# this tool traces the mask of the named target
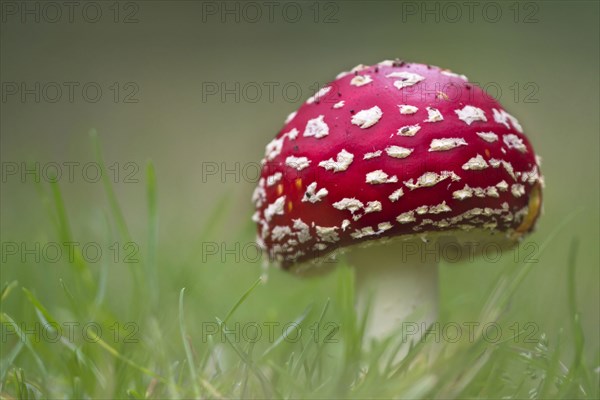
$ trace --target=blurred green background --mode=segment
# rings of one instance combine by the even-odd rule
[[[222,315],[261,272],[260,262],[237,262],[231,255],[222,264],[218,256],[202,260],[202,238],[217,204],[223,204],[224,215],[210,232],[210,241],[232,245],[251,241],[251,193],[254,187],[257,162],[287,116],[322,84],[359,63],[370,64],[393,58],[442,66],[463,74],[498,94],[504,107],[518,118],[543,161],[542,170],[545,177],[544,214],[529,241],[538,243],[570,215],[575,215],[542,255],[508,310],[515,321],[533,321],[552,339],[562,329],[569,335],[566,287],[566,268],[569,244],[578,238],[577,299],[586,336],[586,348],[591,366],[598,366],[599,284],[599,2],[589,1],[495,2],[492,7],[481,1],[470,18],[468,8],[451,9],[442,2],[352,1],[334,2],[296,2],[284,12],[286,3],[277,3],[271,22],[266,7],[260,6],[262,16],[254,23],[255,12],[240,2],[147,1],[118,4],[97,2],[103,14],[97,23],[87,22],[78,7],[69,23],[66,8],[60,22],[50,22],[52,9],[38,21],[5,5],[25,6],[22,2],[2,2],[1,61],[2,98],[0,119],[3,171],[0,232],[3,242],[45,242],[57,239],[35,184],[8,173],[9,164],[28,162],[86,163],[95,161],[88,134],[91,128],[97,129],[107,164],[120,172],[114,187],[134,238],[139,242],[141,255],[147,247],[146,161],[153,160],[157,173],[160,222],[158,264],[160,279],[160,315],[176,313],[178,290],[185,285],[199,319]],[[443,316],[458,320],[473,318],[502,264],[477,262],[443,267],[441,281]],[[107,201],[101,184],[83,180],[81,167],[75,167],[73,183],[63,176],[60,181],[74,235],[81,240],[103,240],[115,227],[106,222]],[[250,319],[255,307],[272,311],[274,318],[294,318],[310,300],[325,298],[333,285],[327,276],[316,282],[297,279],[275,271],[266,287],[255,294],[243,311]],[[60,307],[62,293],[58,279],[67,267],[50,263],[23,263],[14,255],[2,261],[2,283],[16,279],[46,302]],[[130,277],[127,265],[120,263],[110,266],[107,300],[126,317],[132,294],[126,290]],[[3,303],[3,311],[23,320],[34,319],[30,306],[19,292]],[[82,94],[82,86],[91,82],[102,88],[102,96],[93,103]],[[40,102],[31,93],[21,98],[21,83],[32,89],[40,81]],[[63,87],[62,99],[51,103],[54,94],[50,81]],[[78,82],[70,102],[65,82]],[[209,164],[219,167],[216,175],[202,176]],[[220,15],[223,7],[240,10],[239,15]],[[239,92],[221,98],[221,85]],[[291,21],[298,6],[303,13],[296,23]],[[205,91],[214,84],[220,89],[217,95]],[[127,173],[140,182],[125,182]],[[220,177],[225,168],[236,172]],[[420,14],[426,6],[434,14]],[[274,86],[271,99],[267,85]],[[14,82],[20,91],[13,95]]]

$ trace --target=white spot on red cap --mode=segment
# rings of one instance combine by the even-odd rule
[[[383,66],[391,67],[394,66],[395,62],[396,61],[390,60],[384,60],[380,62],[379,61],[378,65]]]
[[[498,139],[498,135],[493,132],[477,132],[476,134],[482,139],[489,143],[492,143],[497,141]]]
[[[352,68],[350,72],[355,73],[355,72],[359,72],[363,70],[368,69],[369,67],[363,64],[359,64]]]
[[[485,189],[485,194],[489,197],[498,198],[499,196],[498,190],[497,188],[493,186],[490,186]]]
[[[420,215],[423,215],[427,213],[429,209],[429,206],[425,205],[418,207],[415,210],[416,213]]]
[[[288,132],[283,135],[284,137],[286,136],[291,140],[295,140],[297,137],[299,133],[299,132],[295,127]]]
[[[494,108],[492,109],[493,113],[493,117],[495,122],[503,125],[507,128],[511,128],[510,127],[508,123],[508,115],[502,110],[500,111]]]
[[[454,199],[463,200],[469,198],[471,198],[473,194],[473,190],[467,185],[465,185],[462,189],[454,191],[452,195]]]
[[[401,89],[412,86],[424,80],[426,78],[418,74],[405,71],[395,71],[385,76],[388,78],[400,78],[400,80],[395,80],[393,84],[396,88]]]
[[[266,191],[264,187],[265,183],[265,178],[260,178],[259,183],[255,189],[254,189],[252,197],[252,201],[257,207],[261,207],[263,203],[266,199]]]
[[[511,193],[512,193],[514,197],[520,197],[523,195],[525,195],[525,187],[521,184],[513,184],[511,187]]]
[[[538,169],[536,165],[534,165],[530,171],[526,171],[522,173],[521,180],[522,182],[526,182],[530,184],[533,184],[541,180]]]
[[[374,81],[372,79],[369,75],[355,75],[350,82],[351,85],[359,87],[362,86],[366,85]]]
[[[351,223],[349,220],[346,219],[342,221],[341,227],[344,232]]]
[[[426,108],[428,112],[428,118],[423,122],[438,122],[443,120],[443,117],[441,113],[438,109],[430,107],[426,107]]]
[[[400,188],[396,190],[391,194],[387,197],[389,198],[391,202],[395,202],[401,197],[404,195],[403,190],[404,189]]]
[[[304,243],[310,240],[312,238],[311,237],[308,224],[304,223],[301,219],[293,219],[294,225],[293,223],[293,228],[298,231],[297,233],[297,237],[300,243]]]
[[[395,158],[400,158],[400,159],[408,157],[413,151],[415,149],[411,149],[393,145],[394,146],[388,146],[385,150],[388,156]]]
[[[329,134],[329,127],[324,121],[324,114],[317,117],[309,120],[306,125],[305,130],[303,134],[304,137],[314,137],[319,139]]]
[[[335,226],[333,227],[325,227],[317,226],[315,227],[317,235],[320,239],[321,240],[325,242],[336,243],[334,242],[339,241],[339,237],[337,232],[335,231],[340,228]]]
[[[504,110],[498,110],[494,108],[491,110],[493,111],[494,121],[498,123],[503,124],[506,128],[510,128],[508,122],[509,120],[512,125],[519,133],[523,133],[522,127],[516,118]]]
[[[269,224],[264,220],[259,221],[259,222],[261,226],[261,239],[265,239],[269,237],[270,231]]]
[[[281,152],[281,151],[283,144],[284,139],[282,136],[281,138],[277,138],[272,140],[266,145],[265,150],[265,157],[270,161],[277,157]]]
[[[335,109],[339,109],[343,107],[344,107],[345,103],[345,102],[346,101],[342,100],[336,103],[332,106]]]
[[[451,171],[441,171],[441,173],[439,174],[435,172],[427,172],[423,174],[414,183],[412,178],[404,182],[407,187],[412,190],[423,187],[429,187],[433,186],[442,181],[448,178],[452,178],[453,181],[457,181],[461,178]]]
[[[474,195],[481,198],[485,197],[485,191],[483,188],[479,187],[473,187],[472,190]]]
[[[380,232],[384,232],[393,228],[392,224],[389,222],[382,222],[377,225],[377,227]]]
[[[280,181],[283,175],[281,172],[275,172],[274,174],[267,177],[267,183],[266,183],[268,187],[275,185],[276,183]]]
[[[416,221],[416,219],[414,215],[414,211],[407,211],[409,212],[405,212],[399,215],[396,219],[399,223],[404,224]]]
[[[466,146],[467,142],[462,138],[443,138],[441,139],[433,139],[430,144],[428,152],[440,151],[444,151],[452,149],[461,146]]]
[[[284,208],[286,196],[285,195],[278,198],[272,203],[267,206],[265,210],[264,214],[266,221],[270,221],[274,215],[283,215],[284,213]]]
[[[442,69],[441,74],[451,77],[454,77],[459,78],[465,81],[468,81],[468,78],[464,75],[455,73],[449,70],[443,70]]]
[[[373,184],[378,184],[391,183],[398,182],[397,176],[395,176],[389,177],[387,173],[386,173],[381,170],[377,170],[366,174],[366,183]]]
[[[337,80],[342,78],[350,74],[352,72],[348,71],[343,71],[339,73],[338,73],[335,78]]]
[[[333,207],[339,210],[348,210],[353,214],[357,211],[363,208],[364,204],[359,200],[355,198],[343,198],[343,199],[335,203],[333,203]]]
[[[445,201],[441,201],[443,202],[439,204],[434,206],[430,206],[428,211],[432,214],[437,214],[445,212],[449,212],[453,210],[447,205]]]
[[[278,241],[284,239],[286,235],[291,235],[292,231],[290,227],[288,226],[274,226],[272,230],[271,236],[273,240]]]
[[[514,134],[505,134],[503,137],[503,141],[509,149],[513,148],[517,150],[522,153],[526,153],[527,149],[521,138]]]
[[[417,125],[409,125],[401,127],[397,132],[397,135],[402,136],[415,136],[416,134],[421,128],[419,124],[415,124]]]
[[[517,179],[515,174],[514,169],[511,163],[507,161],[503,160],[501,161],[504,168],[511,177],[515,180]]]
[[[440,220],[433,224],[441,228],[444,228],[450,225],[448,221],[445,219],[441,219],[443,220]]]
[[[359,230],[355,230],[354,232],[350,234],[351,237],[355,239],[359,239],[366,236],[370,236],[378,233],[374,231],[372,227],[368,226],[363,228]]]
[[[297,113],[297,111],[295,111],[291,113],[286,117],[285,124],[289,123],[296,115]]]
[[[488,164],[482,156],[478,154],[476,157],[473,157],[466,162],[466,163],[462,165],[462,169],[465,170],[482,170],[488,168]]]
[[[303,169],[308,167],[311,162],[307,157],[302,157],[288,156],[285,161],[286,165],[299,171]]]
[[[418,107],[410,105],[400,105],[398,106],[399,108],[400,114],[407,115],[413,114],[417,112],[418,111]]]
[[[327,189],[322,188],[317,191],[317,182],[314,182],[308,185],[303,198],[302,197],[302,202],[308,202],[315,203],[321,201],[328,193]]]
[[[335,161],[331,158],[327,160],[319,162],[319,165],[327,170],[333,170],[333,172],[339,172],[347,170],[350,164],[352,163],[354,156],[352,153],[350,153],[343,148],[337,155],[337,160]]]
[[[363,129],[369,128],[374,125],[379,121],[383,114],[381,110],[377,105],[369,109],[362,110],[353,115],[351,120],[352,124],[356,125]]]
[[[369,152],[364,154],[363,159],[364,160],[366,160],[374,158],[381,156],[382,152],[381,150],[377,150],[379,151]]]
[[[503,180],[497,184],[496,185],[497,189],[503,192],[508,190],[508,183],[505,181]]]
[[[468,105],[460,109],[455,110],[455,112],[458,116],[459,120],[460,119],[469,125],[474,122],[478,121],[482,121],[486,122],[487,119],[483,110],[477,107],[472,106]]]
[[[328,94],[331,89],[330,85],[322,88],[318,91],[306,101],[307,104],[311,104],[316,101],[320,101],[324,96]]]
[[[380,201],[369,201],[371,202],[367,202],[367,204],[364,209],[365,214],[371,213],[374,212],[378,212],[382,210],[382,205]]]
[[[502,161],[503,160],[494,159],[496,158],[492,158],[488,160],[489,165],[493,167],[493,168],[497,168],[501,165]]]

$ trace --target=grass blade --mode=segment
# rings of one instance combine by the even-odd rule
[[[19,326],[8,314],[4,313],[0,313],[0,321],[3,325],[12,327],[15,333],[19,339],[30,352],[36,363],[42,375],[43,376],[47,376],[47,372],[43,362],[41,358],[31,344],[25,333],[23,333]],[[0,373],[1,376],[5,376],[7,372],[3,370]],[[10,367],[7,364],[6,368]]]
[[[96,130],[92,129],[90,132],[90,136],[96,159],[99,165],[104,189],[108,199],[110,208],[117,225],[123,241],[127,242],[131,242],[131,236],[127,224],[116,196],[105,165],[101,147]]]
[[[574,356],[572,364],[567,377],[569,384],[568,386],[578,384],[576,377],[579,376],[583,379],[583,383],[589,392],[587,394],[585,390],[580,384],[579,388],[583,395],[587,396],[591,395],[591,391],[593,390],[592,379],[587,368],[585,367],[586,363],[584,353],[585,341],[583,328],[581,322],[581,315],[578,310],[576,292],[577,294],[576,283],[576,274],[577,256],[579,245],[579,239],[573,238],[571,244],[568,259],[568,306],[571,317],[571,328],[573,336],[574,352]]]
[[[198,377],[193,356],[192,350],[190,344],[188,340],[188,336],[186,332],[184,317],[184,298],[185,288],[182,288],[180,292],[179,301],[179,323],[180,333],[184,348],[191,377],[191,382],[194,392],[195,398],[200,398],[200,390],[197,383]]]
[[[37,310],[39,310],[46,320],[47,321],[55,326],[59,326],[59,324],[50,314],[47,310],[35,296],[28,289],[23,287],[22,289],[28,299]]]
[[[229,311],[223,321],[225,323],[227,323],[229,319],[234,313],[237,309],[248,297],[258,286],[258,285],[262,283],[262,278],[258,278],[248,290],[243,294]]]
[[[12,290],[13,289],[18,285],[18,283],[15,279],[14,281],[5,283],[2,289],[0,296],[0,305],[6,299]]]
[[[117,198],[106,167],[103,156],[101,147],[96,130],[92,128],[90,135],[92,145],[101,174],[101,178],[108,201],[112,216],[116,222],[119,233],[123,242],[122,244],[132,243],[133,241],[121,208]],[[142,278],[141,269],[142,262],[138,263],[133,263],[127,264],[130,270],[134,281],[134,288],[132,292],[132,300],[133,308],[138,310],[144,290],[143,289],[146,285]]]
[[[222,334],[226,341],[231,347],[238,356],[254,374],[258,379],[261,384],[266,397],[271,397],[267,378],[262,372],[259,367],[257,367],[249,356],[234,343],[230,340],[225,322],[216,317],[216,320],[219,325]]]
[[[260,358],[264,358],[267,355],[277,347],[284,341],[288,334],[288,332],[295,328],[300,326],[309,314],[312,308],[313,307],[309,305],[300,316],[298,316],[286,330],[283,330],[281,335],[274,341],[272,345],[267,348],[263,353]]]
[[[58,224],[58,232],[60,240],[64,246],[74,243],[67,213],[62,194],[57,181],[53,180],[50,185],[53,196]],[[73,246],[73,262],[69,263],[75,267],[85,286],[88,290],[92,290],[94,286],[94,281],[90,270],[82,255],[79,246]]]

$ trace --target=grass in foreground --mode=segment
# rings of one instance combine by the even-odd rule
[[[572,241],[568,263],[569,279],[570,338],[562,332],[552,344],[543,333],[530,340],[523,340],[528,333],[524,330],[491,342],[482,330],[488,323],[507,324],[507,304],[533,265],[506,264],[483,306],[473,336],[453,343],[437,340],[434,333],[417,342],[409,331],[401,329],[378,342],[366,343],[362,335],[369,311],[354,308],[354,276],[351,268],[343,264],[334,271],[334,294],[328,299],[309,302],[290,320],[266,307],[257,309],[252,301],[269,290],[258,270],[247,267],[255,275],[253,284],[228,296],[229,308],[213,307],[204,294],[184,286],[193,286],[186,273],[165,283],[158,267],[158,217],[155,173],[151,164],[147,167],[148,237],[143,256],[136,264],[123,264],[132,276],[112,278],[108,260],[93,268],[76,249],[70,262],[60,266],[58,279],[45,282],[7,280],[1,291],[2,355],[0,370],[0,394],[4,399],[79,398],[418,398],[599,398],[597,374],[589,369],[584,354],[584,339],[575,300],[577,241]],[[56,228],[55,239],[65,242],[77,241],[72,232],[67,212],[58,183],[39,188]],[[104,180],[110,211],[107,242],[134,243],[110,182]],[[218,225],[220,212],[217,208],[202,237],[210,237],[211,226]],[[267,321],[291,321],[269,331]],[[251,231],[240,229],[239,237],[251,237]],[[541,249],[553,242],[550,236]],[[103,159],[96,144],[98,161]]]

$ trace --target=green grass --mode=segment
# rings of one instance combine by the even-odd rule
[[[14,277],[3,275],[0,317],[3,331],[0,377],[0,396],[7,399],[68,398],[431,398],[599,398],[598,375],[584,351],[585,339],[576,300],[577,238],[571,241],[566,261],[569,317],[564,331],[531,334],[527,329],[512,330],[511,301],[529,272],[541,265],[506,262],[490,290],[487,302],[482,305],[472,340],[464,335],[457,342],[435,340],[434,334],[421,341],[413,341],[408,331],[400,329],[379,341],[368,342],[362,337],[369,310],[356,310],[354,303],[354,275],[351,267],[342,262],[331,275],[307,281],[300,294],[291,284],[293,278],[272,270],[267,279],[255,264],[216,265],[222,273],[216,277],[214,268],[203,269],[196,253],[181,265],[169,265],[169,254],[160,255],[157,181],[153,165],[148,163],[146,177],[148,228],[136,263],[112,262],[106,259],[92,265],[76,250],[72,260],[40,272],[40,265],[18,265]],[[55,229],[47,238],[65,242],[78,241],[59,184],[37,187]],[[103,182],[109,205],[105,220],[106,236],[94,238],[100,242],[135,242],[109,179]],[[198,238],[190,238],[187,245],[192,248],[212,237],[230,206],[225,200],[218,203]],[[501,340],[488,340],[482,328],[493,322],[504,329]],[[233,234],[234,240],[252,241],[253,225],[244,223]],[[540,246],[556,246],[556,234],[571,222],[567,217]],[[68,324],[82,326],[93,321],[99,329],[75,329],[75,335],[63,328]],[[253,341],[256,324],[263,328],[262,337]],[[278,324],[272,335],[266,333],[266,323]],[[96,156],[102,163],[102,154],[94,136]],[[31,332],[36,323],[48,328]],[[236,331],[237,325],[250,328]],[[322,297],[325,288],[331,291]]]

